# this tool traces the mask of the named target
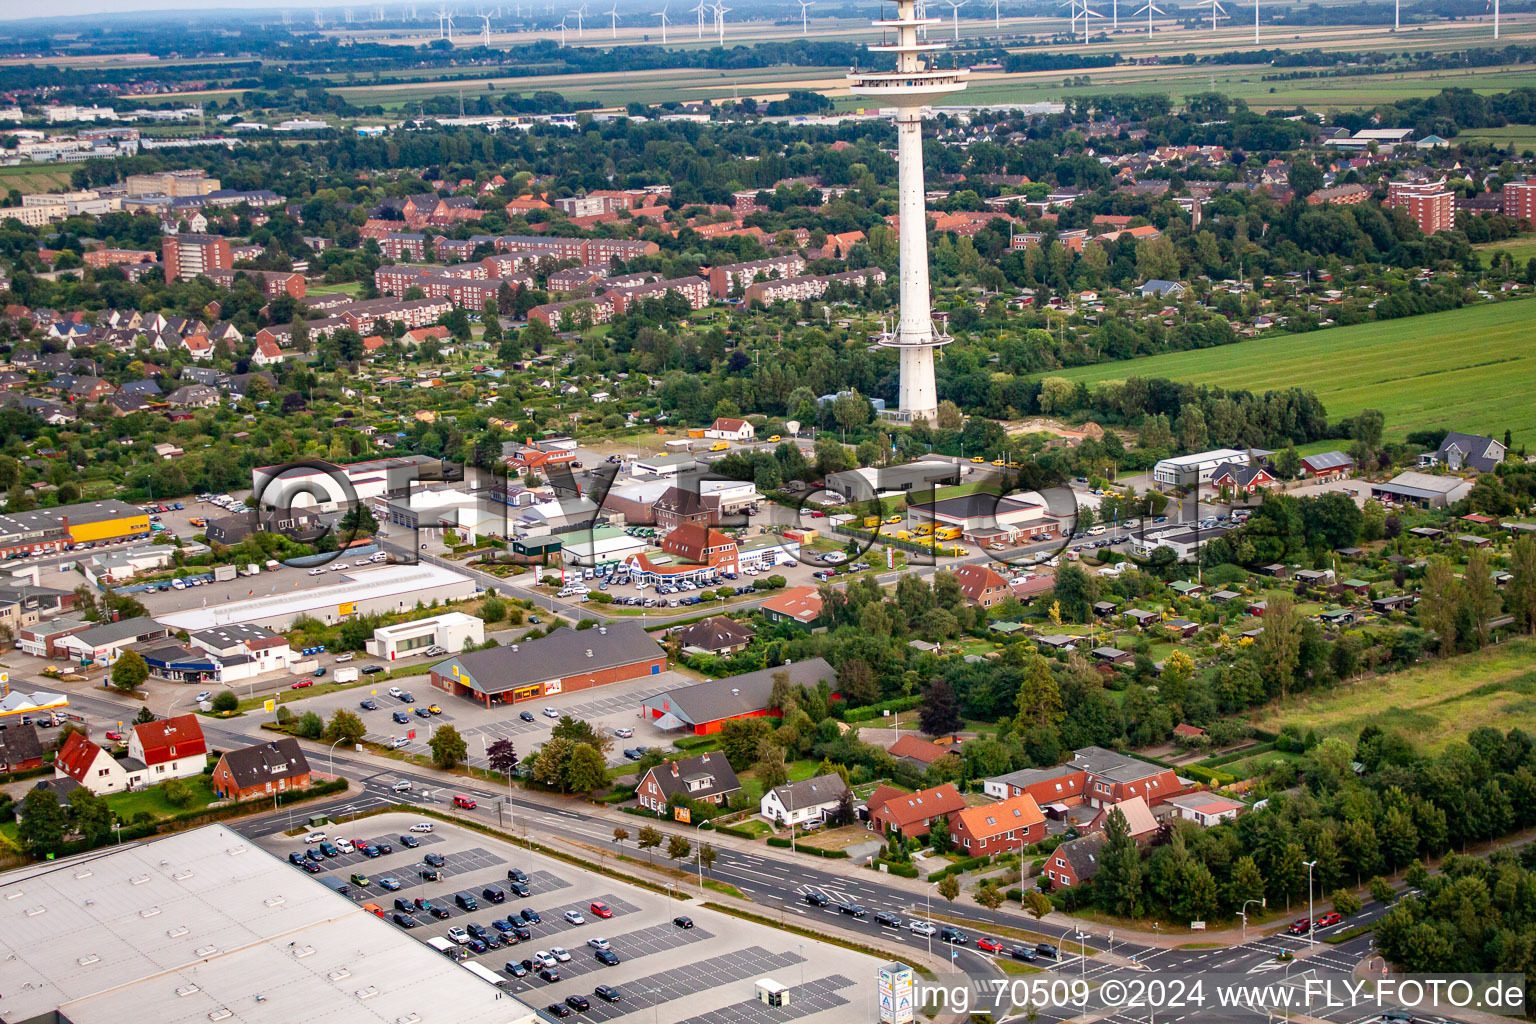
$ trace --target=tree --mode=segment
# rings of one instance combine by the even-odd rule
[[[1251,856],[1242,856],[1235,864],[1227,888],[1227,901],[1235,910],[1242,910],[1248,900],[1261,900],[1265,897],[1264,881],[1257,865]]]
[[[614,827],[612,835],[616,845],[621,845],[630,838],[630,834],[628,830],[622,827]]]
[[[734,770],[741,771],[751,764],[758,755],[760,741],[768,736],[772,729],[764,718],[731,719],[723,724],[719,733],[721,750]]]
[[[937,817],[931,822],[927,837],[927,843],[935,854],[941,855],[949,851],[951,841],[946,818]]]
[[[607,785],[606,761],[602,754],[589,744],[579,743],[574,747],[567,773],[567,784],[569,789],[574,792],[591,794]]]
[[[641,828],[637,835],[637,844],[640,849],[648,851],[654,849],[660,845],[663,837],[659,830],[649,824]]]
[[[1287,911],[1290,910],[1292,899],[1299,894],[1306,883],[1306,871],[1304,861],[1304,851],[1298,843],[1292,842],[1286,844],[1273,868],[1271,880],[1272,890],[1276,896],[1285,898]]]
[[[1077,623],[1087,622],[1092,613],[1092,605],[1097,596],[1094,580],[1088,576],[1082,567],[1075,563],[1061,565],[1054,578],[1054,596],[1060,607],[1061,616],[1066,620]]]
[[[533,779],[543,785],[558,787],[562,793],[566,791],[569,766],[576,744],[568,738],[552,736],[538,751],[533,769]]]
[[[959,729],[961,722],[958,698],[952,685],[942,677],[933,677],[924,687],[921,695],[922,701],[919,707],[919,721],[921,730],[930,735],[950,734]]]
[[[452,724],[443,724],[435,729],[429,743],[435,765],[443,769],[451,769],[464,761],[467,754],[467,742]]]
[[[957,875],[947,875],[938,883],[938,891],[947,901],[952,902],[958,897],[961,887]]]
[[[688,839],[681,835],[673,835],[668,838],[666,846],[666,854],[670,860],[678,861],[688,857],[692,850],[692,846]]]
[[[223,714],[231,713],[237,710],[239,706],[239,700],[236,694],[230,690],[224,690],[215,695],[212,700],[211,706],[213,711]]]
[[[1021,906],[1038,922],[1055,908],[1048,897],[1036,887],[1023,891],[1021,898]]]
[[[306,711],[300,718],[296,728],[297,733],[300,737],[313,740],[319,740],[324,730],[324,723],[318,714],[313,711]]]
[[[718,853],[711,845],[704,843],[699,846],[696,854],[696,858],[704,874],[708,874],[713,864],[718,858]]]
[[[350,746],[359,743],[367,733],[366,727],[358,715],[346,709],[338,708],[333,714],[325,728],[323,739],[335,743],[344,743]]]
[[[1362,908],[1362,902],[1353,891],[1346,889],[1338,889],[1331,895],[1331,902],[1334,910],[1346,917],[1358,913]]]
[[[1260,672],[1272,691],[1277,690],[1284,701],[1300,660],[1301,644],[1301,623],[1290,595],[1280,594],[1270,600],[1265,611],[1263,629],[1254,647],[1259,657]]]
[[[590,722],[565,715],[556,724],[552,731],[552,736],[570,740],[574,743],[584,743],[605,754],[611,750],[613,742],[612,736],[593,727]],[[593,620],[582,620],[589,622]]]
[[[1296,199],[1304,199],[1323,186],[1324,178],[1322,170],[1308,159],[1300,158],[1292,162],[1289,171],[1288,181]]]
[[[1128,822],[1121,809],[1115,808],[1110,812],[1106,825],[1105,840],[1100,853],[1100,867],[1094,881],[1094,888],[1104,909],[1123,917],[1137,917],[1141,911],[1142,872],[1139,849],[1131,835]]]
[[[121,691],[132,691],[145,682],[149,675],[149,669],[143,657],[135,651],[130,649],[122,652],[113,666],[111,676],[112,685]]]
[[[146,706],[141,706],[140,710],[135,717],[134,724],[146,724],[155,721],[156,717],[154,713]]]
[[[1021,732],[1031,727],[1049,728],[1059,723],[1062,717],[1062,704],[1060,691],[1048,660],[1040,654],[1033,654],[1028,659],[1016,701],[1018,714],[1019,728]]]
[[[506,738],[498,738],[489,745],[486,750],[489,768],[493,771],[501,774],[510,776],[520,761],[512,741]]]
[[[163,794],[166,800],[174,806],[180,808],[189,807],[196,795],[184,779],[171,779],[162,785]]]
[[[990,879],[984,881],[973,894],[976,902],[992,912],[996,923],[996,912],[1005,900],[1004,895]]]
[[[23,847],[29,854],[39,857],[57,853],[63,841],[66,824],[66,814],[53,791],[48,789],[33,789],[24,797],[17,829],[18,837]]]
[[[70,794],[69,811],[75,830],[91,843],[98,844],[104,841],[110,833],[114,819],[114,814],[104,799],[82,786]]]
[[[1421,628],[1436,635],[1439,652],[1448,655],[1457,649],[1457,625],[1462,605],[1461,586],[1449,561],[1441,556],[1431,559],[1422,584],[1417,613],[1418,622]]]
[[[1463,574],[1462,589],[1466,617],[1470,618],[1473,635],[1478,649],[1487,645],[1491,631],[1490,623],[1502,610],[1501,600],[1492,577],[1492,569],[1487,555],[1480,549],[1474,549],[1469,555]]]
[[[1381,903],[1390,903],[1396,894],[1390,882],[1385,878],[1378,875],[1371,878],[1369,885],[1369,890],[1373,899]]]
[[[777,744],[770,741],[766,738],[759,748],[760,759],[752,765],[754,773],[764,792],[788,782],[788,769],[784,749]]]
[[[1515,617],[1517,627],[1529,632],[1536,632],[1536,539],[1526,534],[1517,538],[1512,549],[1509,562],[1512,578],[1508,586],[1510,609]]]

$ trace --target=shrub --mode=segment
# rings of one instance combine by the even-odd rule
[[[228,713],[236,711],[239,706],[238,697],[230,690],[224,690],[214,696],[211,705],[213,711],[221,713]]]

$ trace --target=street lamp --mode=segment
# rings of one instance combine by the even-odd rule
[[[1240,911],[1243,923],[1243,942],[1246,943],[1246,931],[1247,921],[1246,908],[1248,904],[1255,902],[1259,902],[1262,908],[1267,908],[1267,898],[1249,899],[1244,902]]]
[[[338,743],[342,742],[345,737],[341,737],[331,744],[329,752],[329,763],[332,776],[335,777],[334,752],[335,748]]]
[[[1316,859],[1304,863],[1308,870],[1309,911],[1308,942],[1309,948],[1315,941],[1315,919],[1313,915],[1313,870],[1317,863]]]

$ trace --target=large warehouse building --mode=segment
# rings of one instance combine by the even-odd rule
[[[147,842],[105,848],[90,857],[40,863],[0,875],[0,905],[6,908],[0,951],[5,966],[4,1019],[10,1022],[66,1021],[70,1024],[120,1024],[125,1021],[228,1021],[243,1024],[290,1024],[297,1021],[393,1021],[399,1024],[533,1024],[539,1019],[527,1005],[223,826],[211,825]]]
[[[719,732],[725,722],[734,719],[777,715],[769,706],[775,675],[784,672],[791,683],[814,690],[820,681],[836,684],[836,672],[823,658],[814,658],[802,662],[785,664],[745,674],[668,690],[644,700],[641,712],[663,730],[685,729],[697,735]]]
[[[11,513],[0,516],[0,558],[63,551],[74,545],[89,543],[109,543],[147,536],[151,533],[148,514],[138,507],[116,500],[103,500]]]
[[[330,625],[358,615],[399,613],[417,607],[472,598],[477,586],[472,578],[442,567],[423,563],[412,565],[391,565],[349,570],[339,574],[341,581],[305,588],[303,578],[294,582],[294,590],[163,615],[160,622],[174,630],[199,631],[219,626],[246,624],[284,631],[299,617],[308,616]]]
[[[485,703],[515,703],[661,673],[666,668],[665,652],[639,623],[619,623],[583,630],[560,628],[539,639],[486,650],[465,653],[432,666],[429,682],[439,689]]]

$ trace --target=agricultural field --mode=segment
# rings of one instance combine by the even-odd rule
[[[1523,269],[1529,260],[1536,258],[1536,236],[1528,236],[1512,238],[1497,242],[1483,244],[1475,247],[1482,257],[1485,266],[1489,265],[1491,259],[1495,254],[1507,252],[1513,260],[1517,269]]]
[[[1536,439],[1536,405],[1529,400],[1530,382],[1536,379],[1536,349],[1528,343],[1535,307],[1517,300],[1392,321],[1334,328],[1303,335],[1278,335],[1211,349],[1166,354],[1065,370],[1053,375],[1086,382],[1142,377],[1162,377],[1257,392],[1295,386],[1317,392],[1331,419],[1352,415],[1365,408],[1379,408],[1385,413],[1387,437],[1399,440],[1412,430],[1438,427],[1499,436],[1508,428],[1520,439]]]
[[[73,168],[67,167],[36,165],[0,168],[0,192],[16,189],[24,194],[61,190],[69,188]]]
[[[1422,751],[1433,751],[1464,738],[1469,731],[1485,725],[1505,730],[1511,722],[1532,721],[1536,713],[1536,672],[1531,668],[1536,657],[1536,639],[1522,638],[1477,653],[1339,687],[1326,693],[1311,694],[1259,711],[1249,718],[1258,729],[1277,732],[1288,723],[1316,732],[1320,738],[1337,737],[1353,742],[1366,724],[1402,732]]]
[[[1524,125],[1511,125],[1499,128],[1481,128],[1464,130],[1457,136],[1455,141],[1484,141],[1496,146],[1513,149],[1522,153],[1536,152],[1536,126]]]

